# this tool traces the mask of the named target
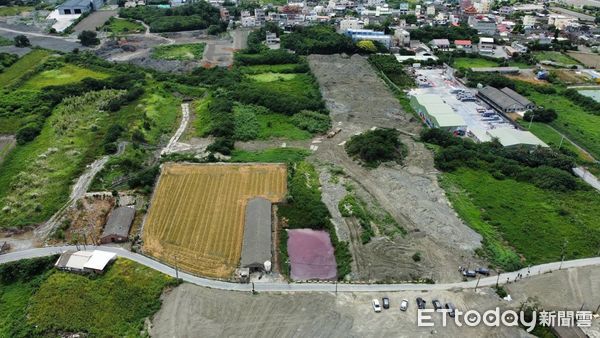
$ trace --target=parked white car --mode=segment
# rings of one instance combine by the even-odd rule
[[[372,305],[374,310],[376,313],[381,312],[381,307],[380,303],[378,299],[373,299],[372,301]]]
[[[400,306],[400,310],[402,311],[406,311],[408,307],[408,300],[404,299],[401,302]]]

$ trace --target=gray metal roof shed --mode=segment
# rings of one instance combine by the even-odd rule
[[[271,202],[265,198],[257,197],[249,200],[246,207],[245,214],[245,220],[243,244],[241,258],[241,268],[257,268],[263,270],[265,261],[271,261],[272,257],[271,249],[272,235]]]
[[[112,235],[116,235],[122,237],[127,237],[129,233],[130,228],[135,215],[135,209],[132,207],[118,207],[113,210],[108,219],[103,232],[102,237],[104,237]]]

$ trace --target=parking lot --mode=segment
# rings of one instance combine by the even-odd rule
[[[490,139],[485,137],[487,136],[484,131],[501,127],[511,127],[511,124],[504,117],[497,113],[485,103],[478,99],[471,101],[461,101],[458,97],[459,92],[471,94],[474,98],[478,91],[465,86],[454,78],[452,68],[439,68],[431,69],[419,68],[414,70],[420,87],[412,90],[408,95],[421,94],[433,94],[438,96],[463,118],[467,125],[469,133],[481,141],[486,141]]]

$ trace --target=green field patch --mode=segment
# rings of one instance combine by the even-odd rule
[[[600,214],[600,196],[595,190],[587,189],[565,192],[561,192],[538,188],[531,184],[510,179],[497,180],[485,171],[461,168],[453,172],[443,174],[442,183],[453,206],[460,216],[475,230],[483,236],[484,249],[493,263],[507,268],[514,267],[515,253],[525,257],[524,265],[545,263],[560,260],[562,248],[566,239],[565,259],[573,259],[597,255],[600,244],[600,228],[597,221]]]
[[[49,86],[53,86],[64,85],[79,82],[85,78],[104,79],[109,77],[110,75],[106,73],[100,72],[70,64],[67,64],[57,69],[46,70],[33,76],[20,88],[25,89],[40,89]]]
[[[155,47],[152,52],[151,57],[156,59],[171,60],[196,60],[201,59],[205,48],[206,43],[196,43],[192,44],[187,44],[167,45]]]
[[[14,44],[14,41],[10,39],[0,36],[0,46],[10,46]]]
[[[4,227],[21,227],[38,223],[48,219],[54,213],[68,200],[73,179],[100,153],[102,131],[108,123],[109,114],[101,109],[111,100],[123,94],[123,91],[106,90],[97,92],[90,92],[81,96],[67,98],[57,107],[46,121],[40,135],[31,142],[16,148],[8,154],[0,167],[0,224]]]
[[[285,81],[294,79],[297,75],[298,74],[274,73],[270,72],[268,73],[264,73],[252,75],[248,76],[255,81],[262,82]]]
[[[258,121],[260,127],[257,139],[281,138],[291,140],[304,140],[309,139],[313,136],[308,131],[300,129],[292,123],[289,116],[271,113],[273,114],[261,114],[257,115]]]
[[[16,81],[27,73],[33,71],[36,67],[44,62],[52,54],[48,51],[39,49],[36,49],[25,55],[7,69],[4,72],[0,73],[0,87],[6,87],[16,82]]]
[[[234,150],[230,160],[233,162],[256,162],[279,163],[292,163],[301,161],[310,154],[310,151],[306,149],[294,148],[273,148],[260,151],[254,151]]]
[[[255,65],[239,67],[240,71],[246,74],[250,74],[273,73],[294,73],[298,71],[299,64],[280,64],[276,65]]]
[[[534,90],[530,90],[528,96],[536,105],[556,110],[558,114],[558,118],[550,123],[554,128],[568,136],[572,140],[588,151],[596,158],[600,158],[600,118],[586,111],[578,105],[575,104],[562,95],[558,94],[550,95],[540,93]]]
[[[42,283],[37,291],[30,299],[27,322],[39,336],[60,332],[81,332],[98,337],[138,337],[144,328],[144,320],[159,310],[161,305],[160,296],[164,288],[176,284],[173,278],[129,260],[120,257],[102,276],[86,276],[67,272],[55,271]]]
[[[111,33],[118,34],[123,34],[140,33],[145,32],[144,26],[140,23],[133,20],[117,18],[113,17],[109,21],[105,23],[103,29]]]
[[[576,60],[560,52],[554,51],[537,51],[533,53],[535,57],[538,61],[550,61],[560,63],[567,65],[575,65],[580,64]]]
[[[556,149],[561,148],[565,148],[574,153],[577,154],[579,160],[588,162],[592,160],[589,155],[582,151],[572,143],[568,140],[566,138],[562,140],[562,146],[561,143],[562,135],[548,125],[544,123],[540,122],[535,122],[531,123],[531,127],[529,127],[529,121],[519,120],[518,123],[525,128],[526,128],[543,141],[551,147]]]
[[[460,57],[455,59],[454,58],[453,67],[456,68],[475,68],[492,67],[496,67],[500,64],[491,60],[480,58],[476,58]]]
[[[0,16],[12,16],[19,15],[22,13],[28,12],[32,11],[35,8],[31,6],[4,6],[0,7]]]

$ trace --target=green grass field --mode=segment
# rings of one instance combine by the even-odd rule
[[[553,148],[557,149],[561,143],[562,136],[548,125],[544,123],[538,122],[533,122],[530,129],[527,129],[547,144]],[[573,152],[578,155],[578,160],[587,162],[592,160],[586,153],[582,151],[565,138],[562,142],[561,148],[565,148]],[[525,128],[529,128],[529,122],[521,120],[517,122]]]
[[[560,52],[552,51],[537,51],[533,53],[538,61],[551,61],[561,63],[567,65],[574,65],[579,64],[577,61],[566,55]]]
[[[147,336],[144,332],[144,320],[154,314],[161,306],[160,296],[165,288],[176,285],[175,279],[129,260],[118,258],[115,263],[109,266],[103,275],[87,276],[50,269],[44,269],[36,274],[4,284],[0,281],[0,337],[57,337],[66,332],[78,332],[91,337],[134,337]]]
[[[111,33],[118,34],[122,34],[141,33],[145,31],[144,26],[140,23],[132,20],[117,18],[112,17],[109,21],[105,23],[103,29]]]
[[[248,76],[255,81],[262,82],[285,81],[294,79],[297,75],[297,74],[278,73],[268,72],[269,73],[264,73],[252,75]]]
[[[51,52],[45,50],[37,49],[27,54],[21,58],[7,69],[4,72],[0,73],[0,87],[7,87],[15,82],[24,75],[28,72],[32,71],[36,67],[44,62],[51,54]]]
[[[254,152],[239,150],[234,150],[230,161],[235,162],[257,162],[280,163],[286,163],[299,162],[309,155],[310,155],[310,151],[306,149],[292,148],[274,148],[261,151]]]
[[[257,65],[238,67],[242,73],[249,74],[274,73],[290,72],[294,70],[298,67],[298,64],[281,64],[277,65]]]
[[[600,158],[600,118],[587,112],[579,106],[573,103],[567,98],[559,94],[548,95],[531,90],[528,97],[539,106],[555,109],[558,114],[558,118],[550,123],[553,127],[568,136],[568,137],[591,153],[595,158]]]
[[[109,121],[109,114],[98,109],[122,92],[110,91],[88,92],[82,96],[65,99],[53,112],[44,125],[41,134],[32,142],[17,147],[7,155],[0,167],[0,207],[3,211],[0,215],[0,224],[4,227],[21,227],[38,223],[47,219],[63,205],[68,199],[73,179],[101,152],[100,148],[102,133],[98,133],[93,130],[107,128]]]
[[[10,6],[6,7],[2,6],[1,8],[0,6],[0,16],[13,16],[18,15],[25,12],[29,12],[33,10],[34,8],[30,6]]]
[[[574,191],[566,193],[540,189],[529,183],[515,181],[511,179],[497,180],[487,172],[469,169],[460,169],[454,172],[443,174],[441,181],[453,206],[460,216],[475,230],[483,236],[485,248],[492,261],[496,264],[509,261],[517,253],[525,258],[524,265],[557,261],[561,259],[561,252],[564,242],[568,241],[565,253],[566,260],[599,255],[600,245],[600,227],[597,220],[600,213],[600,195],[592,189]]]
[[[28,322],[36,326],[36,331],[41,333],[66,331],[77,332],[85,332],[97,337],[139,336],[143,328],[145,318],[150,316],[160,309],[161,302],[159,298],[164,288],[170,284],[174,284],[174,279],[151,269],[125,259],[120,258],[109,269],[105,274],[94,278],[66,272],[55,272],[42,284],[37,292],[32,296]]]
[[[14,41],[10,39],[8,39],[4,37],[0,36],[0,46],[10,46],[14,44]]]
[[[152,52],[151,57],[156,59],[171,60],[198,60],[202,58],[205,46],[205,43],[197,43],[193,44],[187,44],[167,45],[155,47]]]
[[[48,86],[52,86],[69,84],[81,81],[85,78],[104,79],[109,77],[110,75],[106,73],[96,71],[70,64],[66,64],[59,68],[44,71],[35,75],[24,83],[21,89],[41,89]]]
[[[304,140],[309,139],[313,136],[308,131],[300,129],[291,123],[289,116],[278,114],[258,114],[257,116],[260,127],[257,139],[262,139],[264,140],[272,138],[280,138],[290,140]]]
[[[479,58],[474,58],[463,57],[454,59],[453,68],[472,68],[491,67],[495,67],[499,65],[497,62],[485,59]]]

